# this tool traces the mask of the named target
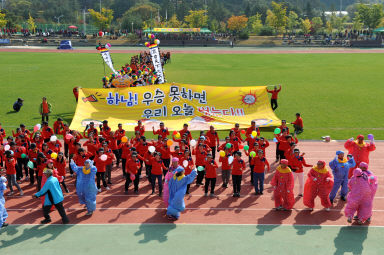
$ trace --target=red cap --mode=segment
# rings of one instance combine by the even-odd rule
[[[283,159],[279,162],[282,164],[288,165],[289,161],[287,159]]]

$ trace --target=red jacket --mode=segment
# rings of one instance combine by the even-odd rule
[[[264,173],[265,171],[265,167],[266,165],[269,172],[270,167],[268,162],[266,158],[264,157],[260,159],[257,155],[256,157],[253,157],[251,161],[252,163],[250,164],[254,165],[253,172],[258,173]]]
[[[55,121],[53,126],[54,134],[60,134],[62,129],[64,129],[64,124],[61,122]]]
[[[137,126],[135,126],[134,131],[135,129],[135,134],[138,130],[140,132],[140,136],[143,136],[145,133],[145,127],[142,125],[141,127]]]
[[[192,154],[196,156],[196,165],[199,166],[204,166],[205,164],[207,153],[204,149],[201,153],[198,149],[199,148],[195,148],[195,150],[193,150]]]
[[[16,173],[16,162],[14,158],[10,158],[9,160],[8,157],[5,161],[6,170],[6,174],[11,175],[15,175]]]
[[[186,130],[183,129],[179,131],[181,139],[182,137],[183,139],[184,134],[187,134],[187,142],[188,142],[193,139],[192,138],[190,131],[188,130],[184,131]]]
[[[216,131],[215,131],[212,133],[211,131],[207,131],[206,136],[209,140],[209,147],[217,147],[215,146],[219,145],[219,137]]]
[[[250,137],[253,131],[256,131],[257,132],[257,136],[260,136],[260,132],[259,128],[255,126],[253,129],[252,126],[246,129],[246,133],[245,135],[246,137]]]
[[[271,99],[278,99],[278,94],[281,90],[281,86],[278,90],[267,90],[267,92],[272,94]]]
[[[209,163],[207,160],[205,164],[206,178],[215,178],[217,177],[216,170],[218,167],[217,163],[212,159]]]
[[[134,161],[132,158],[130,159],[126,162],[126,168],[128,173],[136,175],[138,171],[139,168],[140,170],[140,161],[137,159]]]
[[[47,144],[49,149],[52,151],[57,153],[61,151],[60,150],[62,146],[61,142],[58,140],[55,142],[48,142]]]
[[[92,141],[94,142],[87,141],[82,145],[85,147],[86,147],[88,152],[94,156],[94,154],[95,156],[99,147],[99,142],[98,144],[97,140]]]
[[[54,166],[57,170],[59,176],[65,176],[66,174],[66,163],[65,158],[61,164],[57,159],[57,157],[54,161]]]
[[[301,156],[297,157],[296,156],[291,154],[291,156],[287,158],[289,161],[289,165],[293,172],[299,173],[303,172],[303,166],[308,167],[312,167],[312,165],[307,164],[304,158],[304,157]]]
[[[182,156],[179,161],[180,165],[183,164],[184,160],[187,160],[188,162],[188,166],[186,167],[183,166],[185,170],[185,175],[189,175],[192,171],[192,167],[194,166],[194,162],[192,157],[190,155],[187,159],[185,156]]]
[[[114,136],[118,141],[122,140],[120,139],[125,136],[126,132],[124,129],[120,130],[121,129],[117,129],[114,134]]]
[[[166,168],[164,165],[163,161],[162,160],[158,161],[155,159],[157,158],[153,158],[151,161],[152,167],[151,174],[156,175],[161,175],[163,174],[163,170],[167,169]]]
[[[303,128],[303,121],[301,117],[298,117],[292,124],[300,127]]]
[[[232,175],[242,175],[242,174],[245,169],[245,164],[244,160],[240,159],[237,159],[235,158],[232,163]]]
[[[167,138],[165,137],[169,136],[169,132],[168,129],[164,128],[165,129],[158,129],[157,131],[153,131],[153,134],[156,135],[160,135],[164,138]]]
[[[43,138],[44,139],[48,139],[53,135],[54,135],[53,129],[48,126],[46,127],[44,127],[41,132],[41,134]]]
[[[95,156],[94,161],[96,169],[97,167],[97,172],[105,172],[106,170],[106,164],[107,166],[106,162],[108,161],[104,161],[99,158],[102,156]]]
[[[230,155],[231,154],[226,154],[226,156],[222,157],[220,155],[219,160],[219,162],[223,163],[222,164],[221,169],[224,170],[230,170],[231,168],[231,167],[228,163],[228,158]]]

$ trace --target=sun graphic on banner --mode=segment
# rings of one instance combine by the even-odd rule
[[[249,106],[253,105],[257,102],[257,98],[256,93],[252,93],[252,92],[251,90],[248,94],[242,95],[241,94],[241,99],[242,103],[247,105]]]

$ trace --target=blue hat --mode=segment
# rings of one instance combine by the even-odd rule
[[[184,168],[180,166],[178,166],[175,170],[176,173],[179,173],[184,171]]]
[[[205,137],[204,136],[200,136],[200,139],[205,140]]]
[[[345,154],[343,153],[345,152],[340,150],[336,152],[336,155],[343,154]]]
[[[92,162],[93,164],[92,160],[87,159],[84,163],[86,164],[87,163],[91,165],[92,167]]]

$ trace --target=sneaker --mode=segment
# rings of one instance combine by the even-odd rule
[[[22,195],[23,197],[24,193],[21,189],[20,194],[21,197]]]
[[[111,185],[113,184],[109,181],[109,182],[106,183],[110,185]]]
[[[99,187],[98,192],[101,192],[101,188],[100,189]]]
[[[237,196],[235,192],[232,197],[236,197]]]
[[[208,193],[205,193],[204,196],[207,197],[208,195]]]
[[[74,177],[74,174],[70,174],[71,177]]]
[[[221,187],[224,188],[227,186],[224,184],[223,183]]]
[[[128,191],[125,191],[125,195],[128,195]]]
[[[360,220],[358,220],[357,223],[358,225],[362,225],[364,223]]]
[[[303,194],[299,194],[298,197],[303,197]]]
[[[309,208],[308,207],[309,211],[313,211],[315,209],[313,208]]]
[[[84,215],[88,216],[91,216],[93,213],[94,212],[86,211],[88,212]]]
[[[45,219],[40,222],[42,224],[46,224],[51,222],[51,219]]]
[[[348,223],[352,223],[352,218],[350,217],[348,217],[347,220]]]
[[[162,197],[162,192],[160,192],[159,195],[159,197]]]
[[[186,191],[186,194],[190,194],[190,192],[188,191]]]
[[[138,190],[135,190],[134,193],[137,194],[138,194]]]
[[[155,193],[155,191],[152,191],[151,195],[154,195]]]
[[[330,210],[330,208],[325,208],[325,211],[329,212]]]
[[[365,221],[368,223],[372,222],[371,221],[371,217],[370,217]]]
[[[68,188],[65,190],[67,194],[68,193],[70,192]]]
[[[254,195],[257,195],[255,196],[259,195],[259,192],[255,192]]]
[[[110,190],[110,186],[109,188],[107,185],[106,190]]]
[[[333,202],[333,199],[330,199],[331,204],[333,204],[334,200]]]
[[[26,176],[24,180],[25,181],[29,181],[29,176]]]
[[[15,193],[12,191],[8,193],[8,196],[11,196]]]
[[[215,197],[217,196],[213,193],[210,193],[210,197]]]
[[[263,192],[258,193],[261,195],[263,195]]]
[[[68,224],[69,222],[69,220],[65,220],[67,221],[62,221],[62,224]]]
[[[360,219],[356,216],[354,216],[353,220],[357,220]]]

